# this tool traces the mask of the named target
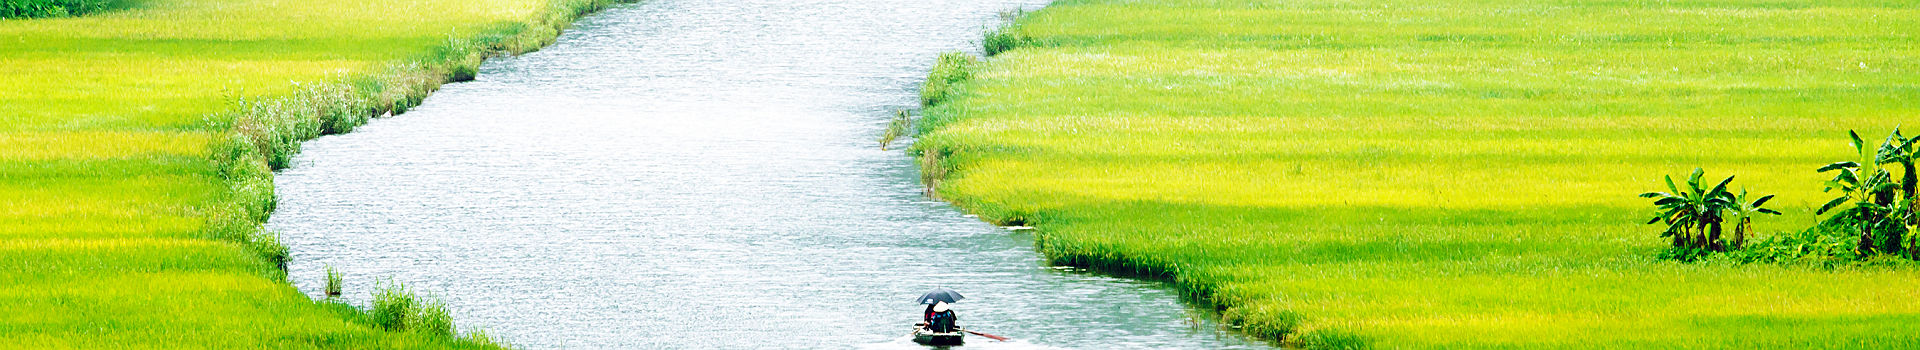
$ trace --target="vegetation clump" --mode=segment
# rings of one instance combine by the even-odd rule
[[[890,145],[900,137],[907,135],[912,127],[912,122],[911,117],[905,110],[897,111],[895,117],[891,119],[881,138],[878,140],[881,150],[887,150]]]
[[[1704,187],[1701,180],[1705,170],[1696,168],[1686,181],[1686,187],[1677,186],[1670,175],[1664,178],[1670,192],[1652,192],[1641,194],[1642,198],[1655,198],[1655,204],[1662,212],[1646,223],[1655,224],[1665,223],[1667,227],[1661,236],[1670,238],[1670,249],[1664,256],[1688,261],[1703,253],[1740,249],[1751,226],[1751,219],[1758,214],[1781,215],[1777,211],[1761,207],[1774,196],[1770,195],[1760,197],[1749,202],[1745,189],[1736,195],[1726,189],[1735,177],[1730,176],[1711,187]],[[1730,219],[1734,222],[1735,233],[1731,244],[1722,238],[1723,224]]]
[[[444,303],[432,298],[422,298],[416,295],[406,286],[389,281],[384,282],[373,291],[372,304],[369,314],[374,323],[384,329],[391,331],[405,331],[450,336],[454,335],[450,313],[446,310]]]
[[[324,295],[330,299],[337,298],[343,295],[343,275],[336,270],[333,266],[327,265],[325,269],[326,274],[325,279]]]
[[[1849,131],[1850,145],[1857,153],[1859,160],[1836,162],[1817,168],[1819,173],[1834,173],[1822,191],[1839,194],[1820,206],[1814,214],[1834,214],[1813,227],[1795,232],[1785,233],[1758,243],[1746,250],[1729,255],[1729,259],[1746,262],[1796,262],[1830,266],[1840,264],[1885,263],[1898,259],[1913,260],[1920,259],[1920,249],[1911,233],[1918,223],[1914,205],[1920,200],[1915,194],[1917,184],[1913,156],[1920,137],[1907,138],[1897,129],[1877,147],[1872,147],[1855,132]],[[1895,181],[1892,173],[1880,165],[1900,165],[1900,180]]]
[[[51,18],[83,15],[109,8],[117,1],[113,0],[0,0],[0,19],[17,18]]]
[[[961,82],[971,78],[973,67],[979,64],[979,60],[971,55],[958,52],[950,52],[939,55],[927,78],[921,90],[921,101],[923,107],[933,106],[945,102]]]
[[[1015,10],[1003,11],[999,13],[1000,25],[996,26],[985,31],[982,40],[983,53],[987,56],[992,56],[1018,48],[1034,44],[1036,40],[1022,32],[1021,26],[1016,25],[1017,21],[1028,13],[1023,10]]]

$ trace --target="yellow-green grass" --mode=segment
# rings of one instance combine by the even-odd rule
[[[595,0],[398,1],[143,0],[83,17],[0,20],[0,316],[0,348],[412,348],[485,347],[432,335],[382,331],[349,305],[312,301],[284,282],[281,271],[259,245],[240,238],[255,230],[271,202],[266,156],[290,151],[290,144],[261,139],[291,135],[295,141],[329,130],[316,130],[327,117],[358,123],[367,115],[402,108],[486,54],[529,50],[547,41],[565,21],[608,2]],[[361,116],[321,115],[329,102],[374,106],[350,111]],[[271,101],[303,101],[307,109],[287,107]]]
[[[1254,333],[1308,346],[1488,348],[1911,348],[1920,346],[1920,278],[1916,268],[1685,264],[1654,259],[1664,244],[1641,192],[1664,189],[1659,177],[1704,167],[1711,177],[1738,175],[1735,186],[1780,196],[1771,204],[1787,214],[1758,221],[1762,235],[1803,228],[1816,222],[1811,210],[1825,199],[1815,167],[1850,158],[1846,130],[1881,136],[1897,125],[1920,126],[1920,10],[1900,1],[1721,0],[1717,1],[1269,1],[1065,0],[1022,18],[1007,31],[1026,45],[990,58],[944,103],[929,108],[918,150],[945,156],[937,193],[993,221],[1037,226],[1041,249],[1057,262],[1169,277],[1216,304]]]

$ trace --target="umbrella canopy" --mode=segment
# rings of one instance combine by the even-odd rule
[[[955,303],[965,298],[959,293],[947,288],[937,288],[917,298],[918,304],[932,304],[939,302]]]

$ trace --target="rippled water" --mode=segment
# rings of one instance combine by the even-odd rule
[[[282,201],[269,226],[282,232],[295,257],[289,275],[303,292],[318,294],[328,264],[345,273],[349,300],[363,304],[377,279],[391,278],[445,298],[463,329],[484,329],[496,337],[529,348],[923,348],[904,340],[920,309],[912,298],[936,285],[955,288],[970,296],[957,307],[963,326],[1018,339],[1004,344],[972,336],[969,348],[1229,348],[1266,346],[1225,331],[1184,307],[1164,285],[1048,268],[1032,250],[1031,237],[984,224],[921,194],[911,162],[902,152],[877,150],[874,141],[893,111],[916,105],[915,86],[937,52],[970,49],[997,11],[1040,4],[1008,1],[760,0],[732,1],[654,0],[612,9],[584,20],[544,51],[488,62],[477,81],[447,86],[410,114],[374,122],[354,133],[317,139],[276,179]]]

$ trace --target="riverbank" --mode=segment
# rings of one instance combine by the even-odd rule
[[[387,1],[295,2],[240,0],[187,2],[157,0],[81,17],[1,21],[0,76],[0,195],[7,204],[0,212],[0,291],[0,347],[45,348],[287,348],[320,347],[368,348],[491,347],[433,335],[382,331],[352,308],[310,300],[284,281],[285,250],[259,228],[274,206],[270,168],[283,167],[300,142],[327,133],[345,132],[377,115],[403,112],[444,82],[470,78],[485,56],[534,50],[548,42],[574,18],[611,3],[600,0]]]
[[[1920,112],[1912,99],[1920,74],[1909,33],[1920,14],[1882,1],[1805,2],[1617,3],[1472,1],[1448,3],[1065,0],[1022,18],[997,41],[1015,47],[974,68],[946,101],[926,109],[918,149],[940,196],[998,223],[1035,226],[1042,251],[1058,263],[1165,277],[1217,305],[1252,333],[1306,347],[1585,348],[1653,347],[1874,348],[1916,347],[1920,272],[1912,269],[1696,265],[1658,261],[1659,228],[1643,225],[1650,209],[1636,194],[1659,188],[1659,177],[1705,167],[1710,175],[1735,175],[1754,192],[1779,194],[1773,204],[1788,214],[1755,223],[1762,235],[1809,226],[1823,196],[1817,166],[1849,158],[1846,130],[1878,135]]]

